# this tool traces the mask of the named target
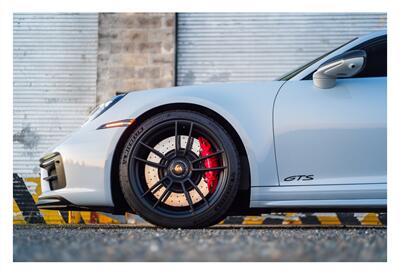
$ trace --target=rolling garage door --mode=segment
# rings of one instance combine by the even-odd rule
[[[321,13],[182,13],[178,15],[177,28],[177,85],[186,85],[213,82],[229,82],[267,80],[274,79],[287,72],[333,49],[355,37],[386,27],[386,14],[372,13],[347,13],[341,14]]]
[[[38,159],[45,152],[67,135],[80,126],[85,120],[90,109],[95,105],[96,99],[97,44],[98,28],[98,14],[32,14],[14,14],[14,93],[13,97],[14,105],[14,172],[24,177],[38,176]]]

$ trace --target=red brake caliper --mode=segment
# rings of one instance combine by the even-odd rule
[[[214,171],[207,171],[204,173],[205,181],[207,182],[208,188],[210,193],[213,193],[215,191],[218,181],[218,176],[220,171],[216,170],[212,170]],[[204,157],[214,153],[210,144],[205,138],[199,136],[198,140],[200,144],[200,157]],[[218,160],[217,156],[213,156],[204,160],[204,167],[207,168],[211,168],[218,167]]]

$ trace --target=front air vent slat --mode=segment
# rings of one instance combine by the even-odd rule
[[[51,175],[53,176],[49,176],[42,179],[45,180],[49,182],[57,179],[57,175]]]
[[[51,190],[55,190],[63,188],[66,186],[65,176],[62,158],[60,154],[58,153],[53,153],[48,155],[41,159],[40,167],[46,170],[47,172],[47,177],[43,178],[43,180],[48,182]]]
[[[44,169],[48,170],[55,167],[55,162],[53,161],[49,161],[51,162],[45,162],[41,164],[40,163],[40,167],[44,168]]]

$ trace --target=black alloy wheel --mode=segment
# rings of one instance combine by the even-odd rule
[[[212,225],[222,220],[232,203],[238,191],[240,167],[237,149],[227,132],[217,123],[209,117],[199,113],[190,111],[169,111],[158,114],[138,125],[128,140],[122,153],[120,165],[120,180],[122,189],[128,204],[146,220],[158,226],[174,228],[198,228]],[[209,180],[208,176],[213,176],[216,186],[212,190],[208,184]],[[205,155],[201,153],[205,146],[200,141],[209,145],[209,152]],[[214,165],[205,164],[212,159]]]

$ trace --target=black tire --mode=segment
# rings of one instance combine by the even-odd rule
[[[119,168],[120,180],[122,191],[129,206],[147,221],[158,226],[170,228],[199,228],[211,226],[222,220],[235,199],[239,187],[240,167],[238,152],[231,138],[222,126],[209,117],[197,112],[176,110],[178,111],[167,111],[154,116],[139,124],[127,141],[122,152]],[[197,148],[200,136],[208,141],[216,155],[208,158],[215,158],[218,164],[210,171],[200,153],[193,152],[193,144],[197,142]],[[215,191],[210,191],[210,187],[204,188],[204,177],[206,172],[218,175]],[[164,154],[153,148],[166,140],[175,140],[175,149]],[[157,176],[156,183],[149,185],[145,172],[150,166]],[[187,205],[181,204],[179,206],[166,201],[171,201],[175,194],[179,197],[185,196]],[[148,162],[152,153],[160,159],[158,163]],[[184,147],[181,143],[183,139],[186,143]],[[193,200],[196,194],[196,204]],[[203,190],[207,188],[205,196]],[[200,183],[203,188],[199,189]]]

